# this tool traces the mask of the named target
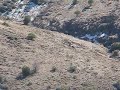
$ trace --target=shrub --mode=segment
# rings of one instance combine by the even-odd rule
[[[55,72],[57,69],[54,65],[51,70],[51,72]]]
[[[30,68],[26,66],[23,66],[22,71],[22,75],[25,77],[30,75]]]
[[[27,37],[28,40],[34,40],[35,37],[36,39],[36,35],[32,33],[29,33]]]
[[[70,87],[62,86],[61,87],[57,87],[56,90],[70,90]]]
[[[113,58],[114,57],[119,56],[119,50],[114,50],[112,53]]]
[[[23,21],[24,25],[28,25],[30,23],[31,19],[31,17],[29,16],[25,16],[24,20]]]
[[[30,82],[26,85],[28,86],[32,85],[32,82]]]
[[[93,4],[93,0],[88,0],[88,4],[91,6]]]
[[[80,12],[81,11],[77,10],[73,13],[76,14],[77,17],[80,13]]]
[[[72,5],[76,5],[77,4],[77,0],[73,0],[72,3]]]
[[[19,0],[12,0],[13,2],[17,2]]]
[[[115,42],[117,43],[113,43],[111,46],[110,51],[119,50],[120,50],[120,42]]]
[[[71,64],[68,70],[68,72],[72,73],[76,71],[76,66],[74,66]]]
[[[47,2],[44,0],[31,0],[31,2],[35,2],[34,3],[39,5],[44,4]]]
[[[1,24],[8,27],[10,25],[8,23],[4,22]]]

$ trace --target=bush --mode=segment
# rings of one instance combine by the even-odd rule
[[[26,77],[30,75],[30,68],[26,66],[25,65],[22,69],[22,74],[25,78]]]
[[[77,10],[73,13],[76,14],[77,17],[80,13],[80,12],[81,11]]]
[[[8,23],[4,22],[1,24],[8,27],[10,25]]]
[[[31,0],[31,2],[32,2],[39,5],[44,4],[47,2],[44,0]]]
[[[120,50],[120,42],[115,42],[117,43],[113,43],[111,46],[110,51],[119,50]]]
[[[72,73],[76,71],[76,66],[74,66],[71,64],[68,70],[68,72]]]
[[[24,25],[28,25],[30,23],[31,19],[31,17],[29,16],[25,16],[24,20],[23,21]]]
[[[88,0],[88,4],[91,6],[92,6],[93,0]]]
[[[70,87],[64,86],[59,86],[61,87],[57,87],[56,90],[70,90]]]
[[[119,50],[115,50],[113,51],[111,56],[114,57],[120,56],[119,55]]]
[[[76,5],[77,4],[77,0],[73,0],[72,3],[72,5]]]
[[[51,72],[55,72],[57,69],[54,65],[51,70]]]
[[[34,38],[36,38],[35,34],[31,33],[29,33],[27,37],[28,40],[34,40]]]
[[[17,2],[19,0],[12,0],[12,2]]]

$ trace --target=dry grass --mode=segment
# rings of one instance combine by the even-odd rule
[[[54,90],[59,87],[63,86],[71,88],[71,90],[90,90],[92,87],[92,90],[113,90],[113,88],[112,84],[118,80],[120,79],[119,74],[120,76],[120,62],[114,61],[115,60],[109,58],[105,48],[102,46],[74,38],[71,36],[66,35],[55,32],[40,29],[22,25],[14,23],[7,21],[8,24],[9,22],[9,28],[1,24],[5,21],[0,21],[0,74],[6,78],[7,82],[4,83],[8,86],[8,90],[46,90],[49,86],[50,90]],[[21,68],[25,65],[30,67],[31,68],[32,67],[34,63],[36,63],[38,69],[37,73],[36,73],[31,76],[29,76],[22,80],[16,80],[16,78],[19,74],[21,72]],[[26,37],[29,33],[35,33],[36,37],[34,41],[27,40]],[[69,69],[71,62],[76,68],[74,73],[72,73],[68,72],[68,67]],[[52,66],[53,67],[55,66],[57,69],[54,73],[50,72]],[[9,39],[6,37],[13,36],[17,36],[16,40]]]

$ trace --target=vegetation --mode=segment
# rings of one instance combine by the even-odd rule
[[[119,56],[119,50],[115,50],[113,51],[112,52],[112,53],[110,57],[115,57]]]
[[[72,5],[76,5],[77,4],[77,0],[73,0],[72,3]]]
[[[8,27],[10,25],[8,23],[4,22],[1,24],[4,25]]]
[[[77,10],[73,13],[76,14],[76,18],[80,13],[80,12],[81,11]]]
[[[74,66],[71,64],[68,70],[68,72],[72,73],[76,71],[76,66]]]
[[[23,66],[22,68],[22,72],[21,74],[20,72],[16,78],[17,80],[21,80],[27,77],[28,76],[35,74],[37,71],[37,66],[33,66],[33,68],[31,69],[27,66]],[[30,85],[31,85],[31,84],[30,83]]]
[[[29,33],[27,37],[28,40],[34,40],[35,37],[36,39],[36,35],[33,33]]]
[[[115,42],[117,43],[113,43],[111,46],[110,51],[119,50],[120,50],[120,42]]]
[[[47,2],[44,0],[30,0],[36,4],[41,5],[41,4],[45,4]]]
[[[25,66],[23,66],[22,71],[22,75],[25,77],[29,76],[31,74],[30,69],[29,67]]]
[[[57,69],[54,65],[51,70],[51,72],[55,72]]]
[[[24,25],[28,25],[30,23],[31,19],[31,17],[29,16],[25,16],[24,20],[23,21]]]
[[[70,90],[70,87],[62,86],[61,87],[57,87],[56,90]]]
[[[88,3],[91,7],[94,1],[92,0],[88,0]]]

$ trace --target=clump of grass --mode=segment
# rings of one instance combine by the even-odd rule
[[[62,86],[61,87],[57,87],[56,90],[70,90],[70,87]]]
[[[26,85],[28,86],[32,85],[32,82],[30,82]]]
[[[30,23],[31,19],[31,17],[29,16],[25,16],[23,21],[24,25],[28,25]]]
[[[25,77],[29,76],[31,74],[30,69],[28,66],[23,66],[22,69],[22,75]]]
[[[34,40],[36,37],[37,36],[33,33],[29,33],[27,37],[28,40]]]
[[[71,62],[69,69],[68,67],[68,72],[72,73],[76,71],[76,66],[74,66]]]
[[[19,74],[16,78],[17,80],[21,80],[25,78],[26,78],[26,77],[31,75],[31,76],[36,73],[37,73],[37,66],[34,65],[32,69],[29,68],[31,67],[25,66],[22,67],[22,72],[20,73]]]
[[[5,22],[3,22],[2,25],[9,27],[9,24]]]
[[[92,0],[88,0],[88,3],[91,7],[94,1]]]
[[[110,57],[118,57],[119,55],[119,50],[115,50],[113,51],[112,52],[112,53]]]
[[[112,44],[110,50],[110,51],[119,50],[120,50],[120,42],[116,42]]]
[[[72,3],[72,5],[76,5],[77,4],[77,0],[73,0]]]
[[[78,11],[77,9],[74,13],[76,16],[77,17],[80,13],[79,9]]]
[[[52,72],[56,72],[57,69],[54,65],[50,71]]]

